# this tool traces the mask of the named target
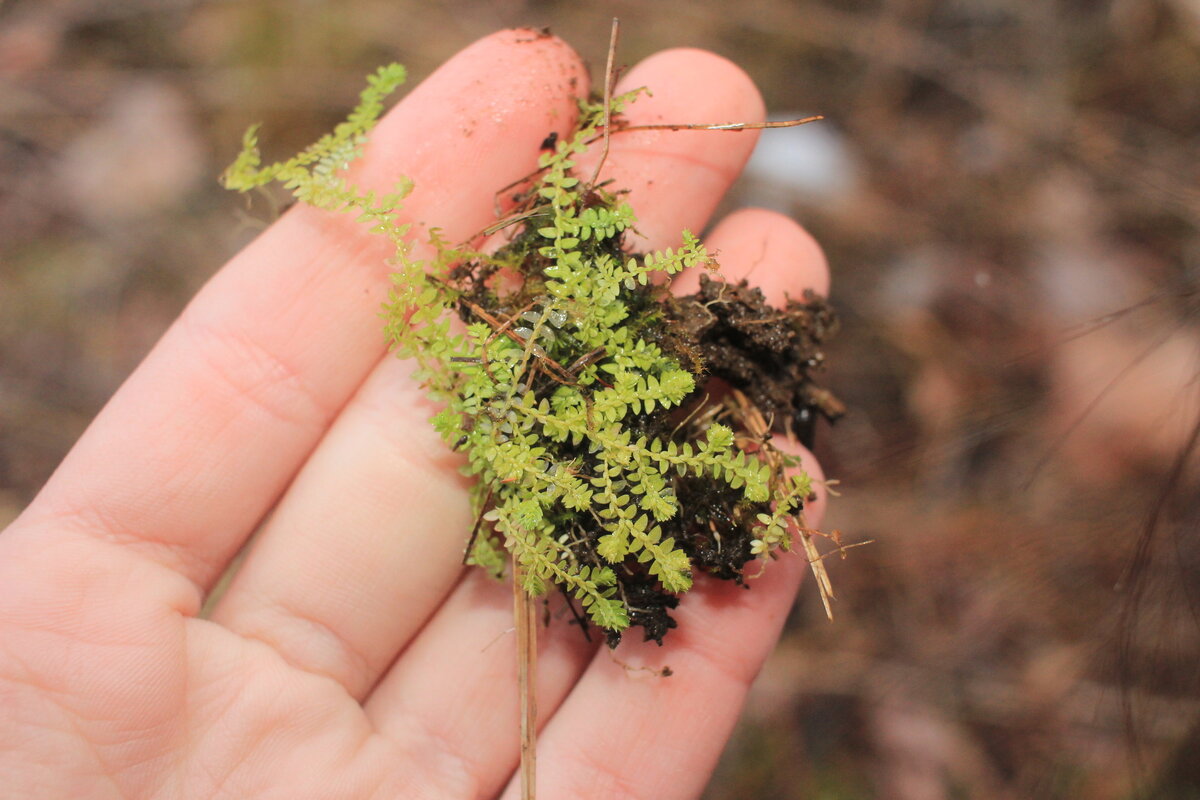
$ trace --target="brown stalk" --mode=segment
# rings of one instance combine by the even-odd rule
[[[518,658],[518,684],[520,700],[520,783],[522,800],[536,800],[536,738],[537,734],[536,673],[537,637],[536,622],[536,601],[524,588],[524,574],[518,559],[514,555],[513,567],[514,618],[516,623]]]
[[[666,123],[625,126],[618,128],[616,132],[625,132],[643,130],[668,130],[672,131],[689,130],[722,131],[734,131],[779,128],[793,127],[825,119],[822,115],[814,115],[808,117],[790,120],[755,122],[719,123]]]
[[[609,152],[612,126],[611,121],[611,100],[615,81],[614,64],[619,35],[619,20],[615,17],[612,23],[605,75],[604,96],[604,112],[605,116],[603,138],[603,145],[600,158],[595,168],[590,184],[594,187],[598,180],[601,169],[607,158]]]

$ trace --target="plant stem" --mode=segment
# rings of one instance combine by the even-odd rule
[[[536,800],[536,748],[537,726],[536,680],[537,641],[536,618],[536,601],[524,588],[523,572],[518,560],[513,558],[513,571],[514,615],[517,633],[518,681],[520,700],[520,779],[522,800]]]
[[[605,73],[604,96],[604,111],[605,115],[602,153],[596,165],[591,181],[591,185],[596,185],[601,169],[607,158],[609,151],[611,135],[611,100],[615,82],[614,62],[619,36],[619,19],[613,18]]]

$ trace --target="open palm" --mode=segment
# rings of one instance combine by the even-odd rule
[[[518,757],[516,676],[509,589],[459,566],[471,515],[457,464],[425,422],[433,411],[403,363],[385,356],[378,310],[387,289],[386,245],[334,215],[296,207],[215,275],[96,420],[33,504],[0,538],[0,797],[91,798],[486,798],[506,792]],[[804,566],[798,557],[775,563],[750,591],[704,584],[686,598],[667,646],[623,644],[620,664],[565,624],[555,624],[541,636],[539,700],[544,722],[540,747],[541,796],[683,798],[699,794],[736,717],[744,693],[779,632]],[[378,127],[355,179],[382,188],[405,174],[417,184],[402,213],[417,237],[437,225],[452,242],[470,236],[494,219],[495,191],[530,172],[546,134],[568,130],[587,78],[578,57],[559,40],[530,31],[509,31],[484,39],[453,58],[392,111]],[[605,173],[631,192],[644,248],[673,245],[682,228],[700,229],[748,156],[757,134],[642,131],[615,138]],[[638,122],[747,121],[762,118],[762,102],[743,72],[713,54],[678,49],[645,60],[623,83],[655,90],[627,115]],[[731,215],[706,239],[732,278],[749,273],[776,299],[829,284],[824,262],[813,241],[791,222],[767,211]],[[254,532],[245,562],[206,620],[197,616],[207,595]],[[676,674],[668,679],[628,667],[665,664]]]

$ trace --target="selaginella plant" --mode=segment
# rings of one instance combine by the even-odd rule
[[[805,433],[818,415],[836,417],[839,405],[809,377],[822,364],[821,342],[836,324],[825,301],[810,294],[779,311],[766,305],[760,291],[705,276],[696,296],[673,297],[660,279],[690,268],[716,269],[715,261],[696,237],[684,231],[681,246],[654,253],[629,253],[622,244],[636,217],[617,187],[593,183],[576,169],[576,158],[605,134],[621,131],[621,111],[638,93],[582,102],[573,134],[550,138],[514,209],[486,233],[504,232],[507,242],[490,253],[432,235],[434,258],[416,260],[396,213],[410,186],[404,183],[380,197],[349,184],[341,172],[359,153],[389,94],[404,81],[404,68],[391,64],[374,74],[349,118],[297,157],[263,167],[253,127],[223,180],[228,188],[244,191],[278,181],[304,203],[353,214],[395,245],[393,285],[385,312],[387,334],[398,356],[418,362],[417,378],[444,407],[432,422],[449,447],[464,454],[477,518],[466,546],[466,560],[500,576],[513,558],[526,591],[536,596],[557,588],[616,644],[629,626],[642,626],[645,638],[659,641],[675,623],[668,613],[700,572],[741,582],[748,562],[791,548],[796,531],[823,580],[807,528],[794,522],[813,488],[795,459],[771,445],[772,430]]]

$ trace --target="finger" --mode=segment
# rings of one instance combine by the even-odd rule
[[[377,312],[387,290],[386,243],[343,216],[296,207],[239,254],[202,291],[92,425],[24,517],[23,524],[57,528],[67,521],[87,533],[126,545],[182,574],[201,587],[207,587],[284,489],[327,426],[385,349]],[[359,173],[371,188],[383,188],[405,174],[417,184],[401,215],[419,234],[431,224],[439,224],[451,241],[469,236],[493,218],[493,191],[532,170],[539,143],[549,131],[568,127],[584,72],[577,56],[559,40],[525,31],[507,31],[482,40],[453,58],[400,103],[377,128]]]
[[[629,190],[627,198],[638,215],[637,232],[626,239],[627,247],[639,251],[678,245],[683,230],[699,232],[747,161],[761,132],[753,129],[740,131],[644,130],[612,135],[610,149],[599,177],[610,189]],[[765,108],[758,90],[739,68],[719,56],[700,50],[680,49],[663,51],[643,61],[619,83],[619,94],[645,85],[654,93],[637,97],[625,114],[630,126],[683,123],[752,122],[764,119]],[[601,147],[593,147],[579,162],[580,175],[589,175],[601,156]],[[735,69],[737,80],[729,79]]]
[[[262,531],[236,579],[214,613],[214,618],[239,633],[268,641],[296,666],[334,677],[360,698],[440,603],[459,577],[464,543],[472,521],[459,475],[427,420],[434,411],[408,377],[410,367],[389,360],[379,366],[323,440]],[[645,221],[656,226],[659,214],[669,214],[673,226],[699,228],[746,158],[754,138],[734,134],[730,140],[707,140],[715,152],[703,151],[704,138],[681,134],[632,149],[614,148],[609,160],[613,174],[638,177],[630,200],[646,210]],[[713,119],[761,114],[761,102],[749,79],[729,62],[707,53],[685,49],[653,56],[630,74],[626,85],[650,85],[656,90],[656,104],[642,109],[642,99],[630,107],[630,118],[637,121]],[[678,198],[669,194],[680,186],[705,186],[704,194],[691,190]]]
[[[599,651],[576,686],[547,725],[539,741],[539,787],[548,796],[691,798],[699,796],[735,723],[748,688],[777,639],[807,565],[802,555],[786,554],[768,565],[761,577],[751,581],[750,592],[727,582],[701,580],[682,600],[676,614],[678,625],[662,646],[632,642],[622,645],[614,657]],[[829,285],[823,254],[795,223],[775,213],[754,210],[738,213],[720,223],[705,244],[723,255],[722,272],[733,282],[753,273],[754,280],[775,303],[813,287]],[[820,525],[826,499],[819,465],[800,445],[776,439],[778,445],[802,456],[804,469],[816,479],[817,499],[804,509],[809,525]],[[519,794],[514,781],[503,796],[514,799]],[[670,666],[671,678],[655,677]]]
[[[652,643],[629,642],[615,652],[599,651],[570,695],[553,716],[539,738],[539,788],[544,795],[558,797],[650,797],[667,800],[699,797],[733,728],[748,689],[778,637],[807,564],[801,556],[788,555],[769,565],[748,591],[727,582],[702,581],[683,599],[676,613],[678,624],[662,648]],[[819,479],[819,466],[805,453],[805,469]],[[503,797],[518,798],[518,786],[512,782]],[[822,509],[819,502],[809,512],[817,525]],[[669,666],[671,677],[658,677]]]
[[[364,705],[368,715],[383,736],[402,744],[433,740],[449,758],[428,765],[432,781],[443,787],[442,796],[470,798],[495,797],[513,770],[519,751],[519,712],[517,639],[513,619],[513,594],[511,585],[497,581],[475,569],[464,578],[420,635],[416,638]],[[584,635],[559,597],[550,596],[550,626],[537,628],[538,650],[535,686],[537,707],[546,715],[557,708],[596,650],[597,633]]]
[[[268,642],[295,666],[336,679],[355,697],[363,696],[459,578],[466,535],[472,523],[465,479],[456,469],[462,461],[446,447],[427,420],[436,410],[411,375],[412,365],[390,357],[381,362],[312,455],[264,527],[232,583],[211,614],[213,620],[242,635]]]
[[[506,632],[512,627],[508,588],[492,585],[494,613],[481,615],[476,604],[485,590],[472,579],[455,591],[448,603],[435,615],[369,699],[365,708],[383,733],[407,741],[423,732],[434,737],[458,756],[451,763],[466,767],[476,778],[471,785],[479,796],[489,796],[497,787],[494,781],[514,769],[519,751],[516,724],[519,702],[514,674],[514,644]],[[583,659],[591,650],[582,646],[578,631],[559,622],[539,631],[539,639],[551,638],[551,645],[539,655],[538,704],[543,719],[550,718],[587,664]],[[754,584],[753,592],[701,589],[701,599],[712,590],[740,601],[743,594],[761,594],[754,612],[720,620],[722,625],[735,628],[752,616],[762,639],[772,639],[793,595],[801,559],[789,557],[771,567],[789,578]],[[783,223],[775,216],[746,212],[717,227],[711,242],[724,244],[731,256],[724,269],[735,281],[755,263],[737,258],[737,253],[752,252],[741,240],[757,242]],[[772,262],[760,264],[760,278],[773,294],[802,293],[807,276],[820,279],[824,261],[807,263],[816,253],[773,250]],[[683,598],[681,630],[711,624],[714,615],[695,611],[691,593]],[[549,796],[611,796],[590,790]],[[821,509],[819,505],[810,509],[814,525]],[[481,644],[499,639],[505,644],[482,648]],[[608,654],[596,655],[597,662],[609,662]],[[487,711],[480,713],[479,705],[486,696]],[[624,660],[628,649],[625,645],[617,653]],[[763,618],[773,627],[761,628]],[[673,653],[670,637],[666,648]],[[661,741],[651,745],[660,751]]]
[[[734,213],[724,219],[705,240],[706,249],[718,260],[721,275],[732,282],[744,279],[763,290],[767,302],[782,307],[789,297],[798,297],[798,290],[809,289],[825,297],[829,294],[830,278],[827,261],[820,246],[808,232],[789,218],[777,212],[763,209],[745,209]],[[672,291],[678,295],[688,295],[699,291],[699,277],[704,268],[696,267],[681,272],[672,283]]]

